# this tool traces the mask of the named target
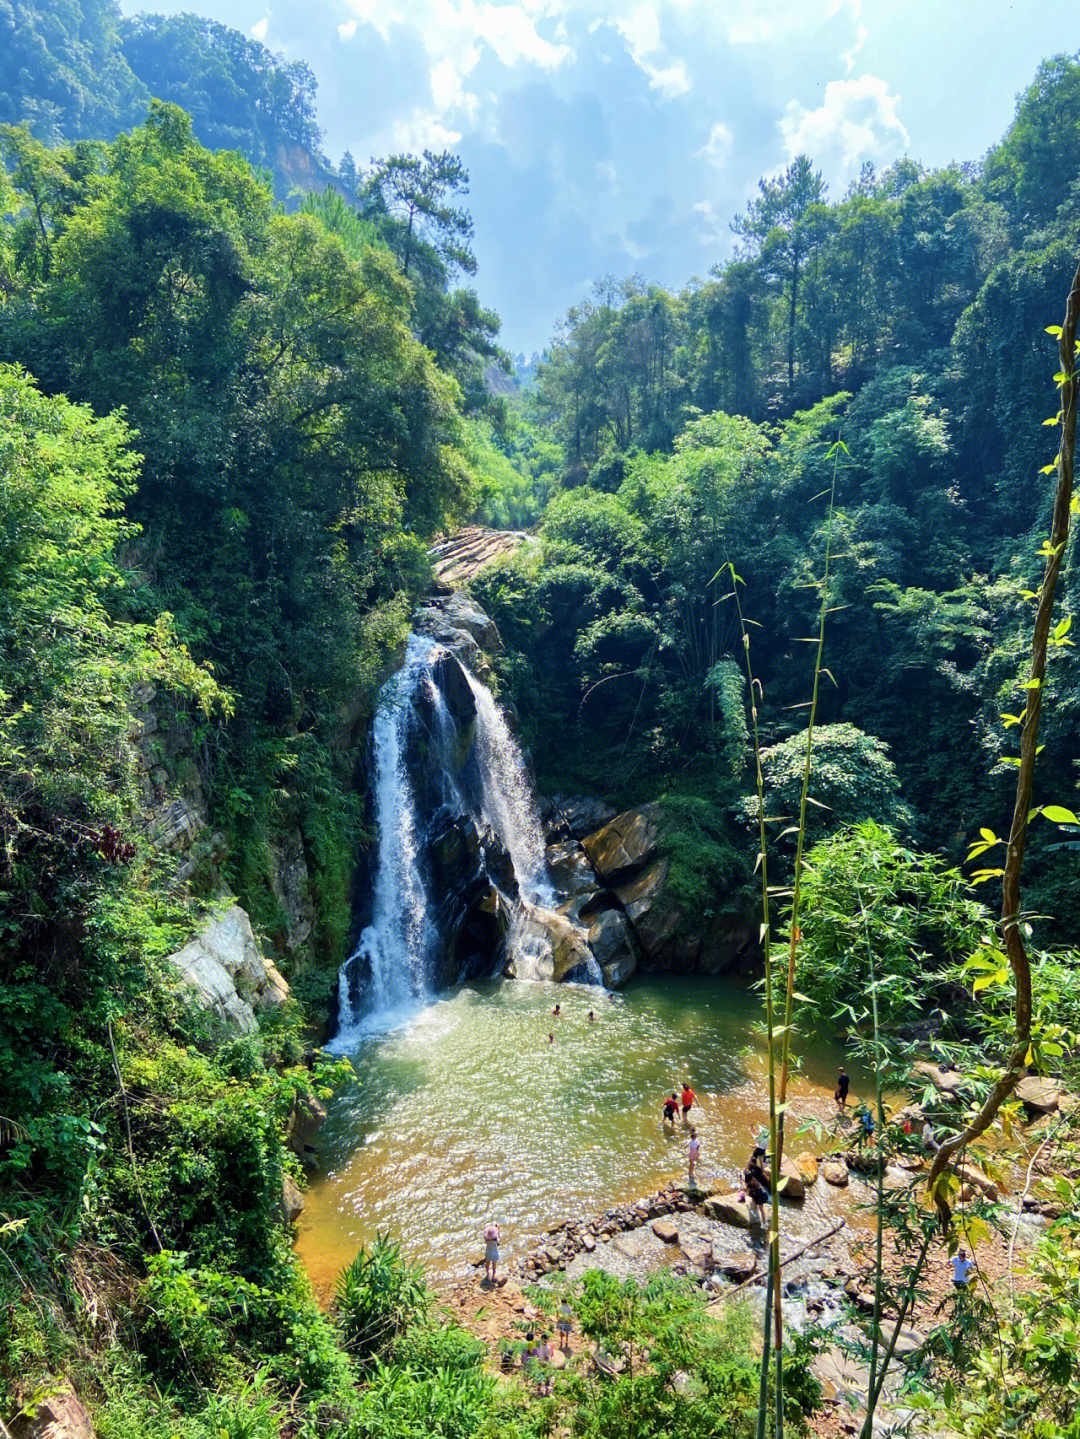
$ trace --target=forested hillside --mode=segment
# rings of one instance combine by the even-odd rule
[[[294,187],[306,191],[324,187],[333,177],[333,168],[322,152],[315,110],[316,80],[305,63],[289,63],[258,42],[222,24],[189,14],[122,17],[116,0],[89,0],[83,4],[13,0],[0,11],[0,123],[27,124],[35,137],[49,144],[79,140],[109,140],[143,120],[151,98],[178,103],[190,114],[196,137],[209,148],[238,150],[252,163],[273,173],[278,199],[285,199]]]
[[[371,714],[432,578],[429,544],[465,520],[536,528],[539,537],[471,582],[503,635],[489,680],[515,707],[543,789],[621,805],[662,799],[670,831],[671,888],[691,922],[729,905],[752,936],[743,958],[759,967],[757,734],[773,884],[788,885],[797,841],[809,852],[798,993],[861,1042],[878,979],[851,956],[874,936],[889,1060],[872,1048],[880,1125],[884,1076],[914,1093],[909,1025],[926,1011],[973,1082],[963,1114],[976,1112],[1014,1048],[1008,961],[989,939],[994,921],[958,868],[985,825],[995,848],[1013,798],[1033,615],[1045,563],[1058,427],[1056,325],[1080,249],[1080,62],[1046,62],[1001,141],[980,162],[929,173],[907,159],[831,201],[811,161],[801,156],[737,217],[738,256],[677,295],[636,279],[606,282],[569,313],[525,391],[493,395],[500,320],[478,298],[466,169],[448,152],[331,166],[320,153],[312,74],[225,27],[187,15],[121,20],[113,4],[0,3],[0,930],[0,1380],[5,1424],[71,1380],[86,1399],[101,1439],[234,1439],[671,1434],[754,1433],[759,1367],[739,1312],[702,1328],[702,1296],[664,1281],[648,1291],[598,1286],[581,1311],[600,1350],[625,1344],[631,1360],[606,1391],[577,1374],[558,1398],[501,1384],[390,1243],[359,1252],[324,1313],[290,1247],[306,1125],[351,1071],[320,1049],[341,963],[356,936],[358,861],[371,840]],[[1076,567],[1065,549],[1046,678],[1025,900],[1037,961],[1034,1025],[1013,1065],[1070,1066],[1077,1043],[1076,739],[1080,678],[1070,631]],[[970,1403],[943,1387],[930,1402],[952,1431],[990,1439],[1002,1419],[999,1360],[1028,1375],[1020,1434],[1065,1439],[1078,1381],[1075,1190],[1063,1176],[1056,1212],[1007,1335],[980,1309],[946,1360],[973,1373]],[[251,918],[274,1003],[238,1032],[188,1002],[166,957],[237,901]],[[790,1353],[789,1424],[801,1433],[819,1397],[801,1339]],[[809,699],[820,679],[809,815],[798,836]],[[930,1240],[934,1218],[914,1199],[896,1231]],[[976,1002],[965,965],[979,945],[985,972]]]
[[[1044,63],[1005,137],[980,163],[927,174],[907,159],[878,177],[869,170],[835,203],[805,156],[768,182],[735,223],[739,257],[675,295],[635,279],[605,283],[568,314],[527,396],[526,412],[545,434],[558,436],[565,459],[560,488],[543,515],[544,558],[524,557],[479,587],[518,655],[506,675],[524,715],[544,781],[556,787],[617,784],[636,799],[663,786],[710,799],[712,824],[732,840],[746,787],[744,689],[728,562],[744,580],[743,609],[754,621],[754,664],[764,688],[763,741],[777,746],[796,734],[809,693],[816,594],[806,581],[821,569],[838,438],[828,670],[819,717],[835,736],[832,820],[902,817],[875,796],[875,774],[888,769],[909,807],[901,826],[914,841],[959,859],[969,836],[995,816],[1011,783],[1012,738],[1000,715],[1017,710],[1016,686],[1052,489],[1045,418],[1052,413],[1055,342],[1049,334],[1077,256],[1080,65],[1064,57]],[[1071,648],[1054,654],[1044,765],[1056,794],[1073,791],[1079,671]],[[1042,906],[1071,932],[1076,919],[1072,860],[1058,831],[1032,853]]]

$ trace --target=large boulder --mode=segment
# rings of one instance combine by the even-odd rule
[[[1021,1079],[1015,1090],[1015,1095],[1028,1110],[1036,1114],[1047,1114],[1056,1112],[1060,1106],[1062,1092],[1057,1082],[1048,1078],[1032,1075],[1028,1075]]]
[[[516,979],[539,981],[561,981],[570,977],[582,978],[594,968],[595,962],[585,936],[567,917],[547,908],[522,901],[507,936],[507,974]]]
[[[789,1155],[783,1154],[781,1159],[779,1189],[781,1196],[789,1200],[800,1201],[805,1198],[805,1184],[802,1172],[796,1160],[792,1159]]]
[[[617,910],[606,910],[596,917],[588,932],[588,942],[596,961],[600,964],[606,987],[613,989],[626,983],[636,970],[637,962],[633,937],[629,924],[624,914]]]
[[[502,649],[502,641],[494,621],[463,591],[455,591],[442,602],[442,611],[451,625],[470,634],[483,649],[491,653]]]
[[[750,1205],[735,1192],[708,1198],[704,1201],[703,1208],[705,1214],[708,1218],[737,1227],[749,1229],[751,1224]]]
[[[952,1069],[944,1069],[939,1063],[925,1060],[916,1062],[913,1067],[914,1072],[922,1076],[930,1082],[939,1093],[952,1097],[957,1096],[966,1083],[965,1077],[960,1071]]]
[[[327,1110],[318,1097],[309,1091],[296,1097],[285,1123],[285,1134],[289,1146],[298,1157],[310,1164],[316,1157],[312,1141],[327,1117]]]
[[[542,819],[546,827],[549,843],[561,840],[578,840],[583,835],[593,834],[616,816],[616,810],[606,802],[596,797],[556,793],[541,802],[540,810]]]
[[[560,840],[547,846],[546,858],[549,874],[561,893],[570,896],[577,896],[596,890],[596,878],[583,849],[576,840]]]
[[[292,1176],[287,1173],[282,1178],[281,1213],[283,1225],[287,1228],[291,1228],[297,1221],[305,1206],[303,1193]]]
[[[656,853],[660,832],[661,811],[658,805],[652,804],[620,814],[582,841],[594,867],[605,881],[612,882],[638,868]]]
[[[235,904],[205,923],[182,949],[169,956],[169,961],[179,973],[185,986],[193,992],[198,1003],[241,1032],[251,1032],[257,1027],[256,1012],[278,1006],[288,998],[290,989],[272,961],[260,954],[247,913]]]

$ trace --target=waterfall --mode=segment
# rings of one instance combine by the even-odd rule
[[[502,714],[488,688],[466,673],[477,707],[476,747],[482,786],[482,802],[484,817],[509,851],[519,885],[529,900],[547,905],[554,901],[554,890],[547,872],[545,847],[531,781],[520,750]]]
[[[429,673],[434,642],[411,634],[402,666],[381,690],[374,722],[374,793],[378,846],[371,922],[363,930],[352,959],[364,958],[370,971],[368,1007],[379,1014],[398,1008],[425,991],[424,961],[428,932],[428,895],[418,868],[416,801],[405,761],[413,695],[419,681]],[[339,995],[341,1023],[347,1024],[355,1019],[348,989],[347,965],[343,967]]]
[[[352,955],[340,969],[338,995],[338,1034],[354,1032],[358,1026],[380,1028],[435,991],[459,979],[498,972],[505,960],[508,933],[512,944],[522,931],[521,915],[547,915],[557,896],[547,871],[544,839],[528,769],[504,716],[487,687],[475,678],[447,647],[424,635],[410,635],[402,665],[381,690],[373,726],[373,804],[377,843],[370,889],[370,915]],[[598,979],[596,961],[583,960],[583,972]],[[564,928],[571,922],[552,915]]]

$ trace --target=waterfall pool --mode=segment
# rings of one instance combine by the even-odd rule
[[[592,1216],[617,1202],[639,1196],[686,1172],[687,1131],[663,1132],[660,1105],[687,1078],[699,1097],[694,1116],[703,1145],[700,1173],[737,1179],[768,1116],[767,1067],[762,1010],[758,996],[737,980],[664,976],[639,979],[614,997],[589,986],[486,982],[457,988],[428,1003],[395,1029],[358,1039],[349,1052],[358,1081],[334,1097],[320,1140],[323,1169],[313,1177],[298,1228],[297,1249],[318,1291],[326,1296],[339,1269],[378,1231],[390,1231],[435,1280],[466,1274],[481,1251],[480,1229],[490,1217],[501,1223],[507,1256],[524,1254],[556,1220]],[[803,1123],[835,1124],[832,1092],[843,1049],[829,1038],[801,1036],[793,1044],[802,1069],[792,1077],[788,1153],[820,1149],[817,1137],[797,1133]],[[866,1072],[849,1062],[853,1103],[872,1092]]]

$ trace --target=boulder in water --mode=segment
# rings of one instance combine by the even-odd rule
[[[605,985],[609,988],[617,988],[626,983],[636,970],[637,962],[631,930],[626,918],[619,910],[604,910],[595,920],[588,930],[588,942],[593,954],[603,973]]]
[[[749,1204],[736,1193],[713,1196],[705,1200],[703,1208],[708,1218],[733,1226],[750,1229],[751,1219]]]
[[[507,938],[508,963],[506,972],[516,979],[539,981],[563,981],[575,971],[595,969],[595,961],[584,934],[563,915],[538,905],[522,902]]]

